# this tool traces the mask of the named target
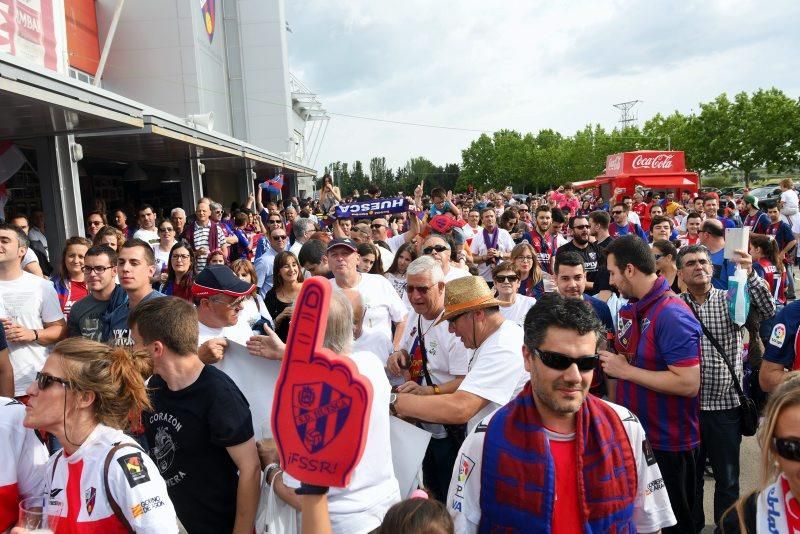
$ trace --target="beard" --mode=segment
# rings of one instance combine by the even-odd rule
[[[532,382],[532,388],[535,398],[550,410],[555,413],[562,414],[574,414],[579,410],[585,399],[587,394],[587,389],[580,383],[576,385],[567,384],[560,380],[555,381],[548,387],[534,379]],[[560,389],[567,389],[573,391],[578,394],[577,398],[570,400],[562,399],[558,397]]]

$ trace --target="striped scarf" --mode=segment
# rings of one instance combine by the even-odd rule
[[[551,532],[555,497],[555,469],[548,438],[534,402],[531,385],[527,384],[522,392],[494,415],[489,423],[484,443],[480,493],[481,513],[480,532]],[[581,520],[584,533],[635,533],[634,504],[637,489],[637,474],[635,460],[627,434],[619,417],[610,405],[589,394],[577,414],[575,438],[579,500],[582,510]]]

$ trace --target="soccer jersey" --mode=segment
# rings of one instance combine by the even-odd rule
[[[748,227],[752,233],[762,234],[766,234],[767,228],[770,224],[769,217],[763,212],[757,211],[755,215],[748,214],[743,221],[743,226]]]
[[[777,363],[788,369],[793,370],[800,368],[800,362],[797,357],[800,347],[800,338],[797,334],[800,323],[800,301],[796,301],[789,304],[778,313],[767,343],[765,345],[764,359],[773,363]]]
[[[650,292],[641,300],[629,303],[620,310],[617,332],[617,349],[629,353],[631,365],[650,371],[667,371],[669,366],[684,367],[699,366],[700,356],[701,326],[688,307],[678,296],[668,294],[669,286],[663,277],[659,277]],[[638,416],[655,450],[673,452],[691,450],[699,444],[699,396],[689,397],[660,393],[627,380],[617,380],[617,402],[627,407]],[[630,347],[625,351],[624,346]]]
[[[619,226],[614,222],[609,223],[609,234],[613,237],[618,237],[630,234],[636,235],[647,242],[648,240],[648,236],[642,227],[631,222],[624,226]]]
[[[770,224],[767,228],[766,234],[774,237],[779,251],[782,251],[786,245],[795,239],[790,226],[780,220],[779,222]],[[793,256],[791,248],[785,255],[783,259],[785,263],[793,264]]]
[[[779,272],[776,266],[770,262],[769,258],[762,258],[753,263],[753,268],[759,276],[765,279],[769,285],[773,298],[776,303],[785,305],[787,301],[786,297],[787,275],[786,271]]]

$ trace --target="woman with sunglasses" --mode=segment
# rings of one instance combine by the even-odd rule
[[[82,338],[70,338],[57,344],[27,391],[29,400],[23,424],[26,428],[43,430],[55,435],[64,448],[51,457],[45,469],[46,514],[59,516],[55,533],[95,532],[177,533],[177,518],[164,481],[155,463],[124,431],[132,420],[138,420],[142,410],[151,409],[144,377],[152,375],[152,359],[144,352],[131,352]]]
[[[163,283],[167,278],[170,253],[176,242],[176,234],[174,226],[170,219],[164,219],[158,225],[159,244],[154,247],[156,266],[153,282],[157,284]]]
[[[73,304],[88,295],[84,274],[82,270],[84,266],[84,256],[92,244],[90,240],[85,238],[76,236],[68,239],[64,247],[61,260],[56,272],[51,278],[57,293],[61,309],[67,319]]]
[[[493,268],[492,273],[497,300],[503,303],[500,307],[501,314],[507,319],[520,326],[523,326],[526,314],[531,307],[536,303],[536,299],[528,296],[519,294],[520,277],[512,262],[503,262]]]
[[[510,253],[510,261],[514,266],[516,271],[520,277],[520,283],[517,291],[522,295],[538,299],[545,293],[543,277],[543,273],[539,265],[537,257],[534,248],[526,241],[515,246]]]
[[[675,246],[669,240],[661,239],[652,243],[651,248],[656,264],[657,273],[664,277],[670,285],[673,292],[678,295],[686,291],[686,287],[677,275],[678,270],[676,263],[678,252]]]
[[[519,228],[519,215],[516,208],[509,208],[504,211],[500,219],[500,227],[508,231],[515,243],[519,243],[522,240],[523,232],[521,228]]]
[[[193,303],[193,297],[191,292],[191,288],[193,283],[195,259],[193,247],[186,240],[179,240],[172,248],[169,254],[166,279],[161,284],[159,288],[160,292],[166,295],[178,297]]]
[[[414,243],[405,243],[398,248],[392,264],[384,275],[392,284],[402,300],[406,291],[406,270],[409,264],[417,258]]]
[[[724,534],[791,533],[800,531],[800,448],[800,372],[795,371],[786,375],[785,381],[770,395],[758,433],[758,439],[761,450],[761,471],[763,488],[740,498],[722,517],[716,532]]]
[[[275,326],[275,332],[282,341],[286,342],[295,302],[299,294],[304,278],[297,259],[291,252],[285,251],[278,254],[274,260],[273,286],[266,294],[264,300],[270,315],[274,318]]]

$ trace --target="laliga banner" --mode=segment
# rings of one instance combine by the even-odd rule
[[[373,391],[369,380],[360,374],[354,362],[348,358],[339,356],[322,346],[326,328],[331,289],[329,281],[319,277],[311,277],[304,282],[293,312],[283,360],[273,399],[271,418],[272,430],[283,469],[293,477],[305,483],[320,486],[346,487],[364,450]]]
[[[399,197],[393,198],[382,198],[336,205],[335,218],[368,217],[372,217],[396,213],[400,213],[408,211],[409,204],[405,198]]]
[[[56,17],[54,11],[58,11],[59,16],[63,19],[63,0],[0,0],[0,51],[19,58],[35,65],[59,72],[59,41],[55,23]]]

